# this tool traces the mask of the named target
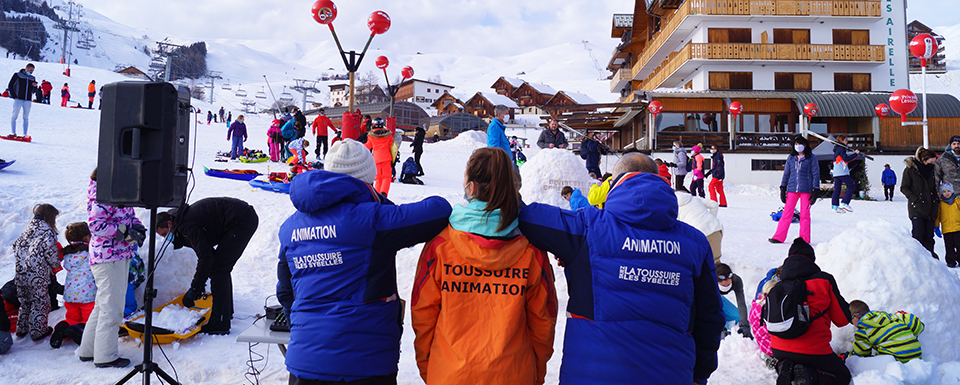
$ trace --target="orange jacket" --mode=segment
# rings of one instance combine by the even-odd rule
[[[386,136],[381,136],[375,131],[369,133],[365,145],[367,148],[372,150],[375,163],[380,163],[385,162],[389,163],[393,161],[393,158],[391,150],[393,143],[393,134],[386,130],[382,130],[388,133]]]
[[[315,135],[322,136],[328,136],[328,129],[336,130],[331,121],[327,116],[323,115],[318,115],[315,119],[312,124],[312,131]]]
[[[485,238],[448,227],[424,247],[418,265],[411,301],[412,324],[415,332],[416,357],[421,376],[427,385],[489,384],[531,385],[544,383],[547,362],[552,354],[558,303],[554,283],[554,275],[545,252],[534,248],[523,235],[508,241]]]

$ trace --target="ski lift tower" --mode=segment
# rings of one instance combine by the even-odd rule
[[[220,71],[211,71],[207,74],[210,79],[210,99],[209,103],[212,105],[214,102],[213,96],[215,88],[215,80],[218,79],[222,79],[221,74],[223,73]]]
[[[391,23],[390,17],[384,11],[375,11],[367,18],[367,26],[371,33],[362,51],[358,54],[354,51],[344,51],[332,23],[337,18],[337,8],[332,0],[317,0],[313,5],[311,10],[313,18],[316,22],[328,26],[336,43],[342,59],[349,74],[349,103],[348,110],[344,112],[342,123],[342,138],[356,139],[359,135],[361,119],[359,112],[354,112],[354,90],[355,74],[374,36],[385,33],[389,30]]]
[[[241,103],[244,107],[244,112],[250,114],[256,114],[256,100],[244,99]]]
[[[306,104],[308,97],[308,93],[312,92],[315,93],[320,93],[321,91],[316,88],[317,80],[294,79],[297,85],[291,88],[303,94],[301,110],[304,111],[306,110]]]

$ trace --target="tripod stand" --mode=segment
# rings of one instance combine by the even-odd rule
[[[153,300],[156,296],[157,292],[154,288],[155,250],[156,233],[155,228],[151,228],[149,236],[150,241],[148,250],[147,271],[147,276],[144,293],[144,308],[145,310],[143,338],[143,362],[137,365],[114,385],[119,385],[124,384],[138,373],[143,373],[143,385],[149,385],[151,374],[156,373],[161,379],[172,385],[181,385],[175,379],[161,369],[152,360],[153,330],[152,322],[153,304]],[[151,227],[155,227],[157,212],[157,207],[150,207],[150,219]]]

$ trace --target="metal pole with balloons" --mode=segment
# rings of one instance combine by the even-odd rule
[[[401,84],[391,85],[385,69],[389,66],[389,61],[387,57],[383,56],[379,56],[376,60],[376,67],[382,70],[387,84],[387,88],[390,98],[390,106],[389,115],[394,117],[394,108],[395,98]],[[410,66],[404,66],[401,71],[402,78],[404,81],[411,78],[414,74],[414,69]]]
[[[924,33],[916,36],[912,39],[909,45],[910,52],[921,61],[921,74],[922,84],[923,106],[923,118],[922,122],[923,128],[923,132],[924,148],[929,148],[927,108],[926,77],[926,72],[927,60],[933,57],[938,52],[938,45],[936,39],[931,35]],[[916,102],[916,98],[914,94],[914,105]]]
[[[316,22],[328,26],[336,43],[341,56],[349,74],[349,106],[343,117],[342,126],[343,138],[356,139],[359,135],[360,113],[354,111],[355,102],[354,93],[355,74],[359,67],[361,62],[375,35],[382,34],[388,31],[391,25],[391,18],[384,11],[375,11],[367,18],[367,26],[371,33],[363,49],[359,55],[354,51],[345,52],[342,46],[332,23],[337,18],[337,9],[332,0],[317,0],[313,5],[311,10],[313,18]]]
[[[648,105],[648,110],[650,113],[650,117],[648,127],[648,140],[651,144],[651,148],[655,148],[656,142],[657,123],[656,121],[657,115],[661,112],[663,107],[661,102],[657,101],[651,101]]]

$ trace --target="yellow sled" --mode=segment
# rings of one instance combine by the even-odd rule
[[[183,334],[178,334],[167,329],[154,327],[153,330],[154,343],[161,344],[167,344],[191,337],[199,332],[202,326],[208,322],[209,318],[209,313],[212,306],[212,295],[209,293],[205,293],[202,298],[197,300],[191,310],[202,313],[202,317],[198,320],[196,324]],[[142,315],[124,323],[122,327],[128,330],[129,336],[140,339],[143,333],[143,326],[142,321],[136,323],[146,315]],[[154,308],[154,312],[162,312],[163,308],[169,305],[182,305],[183,294],[158,307]]]

